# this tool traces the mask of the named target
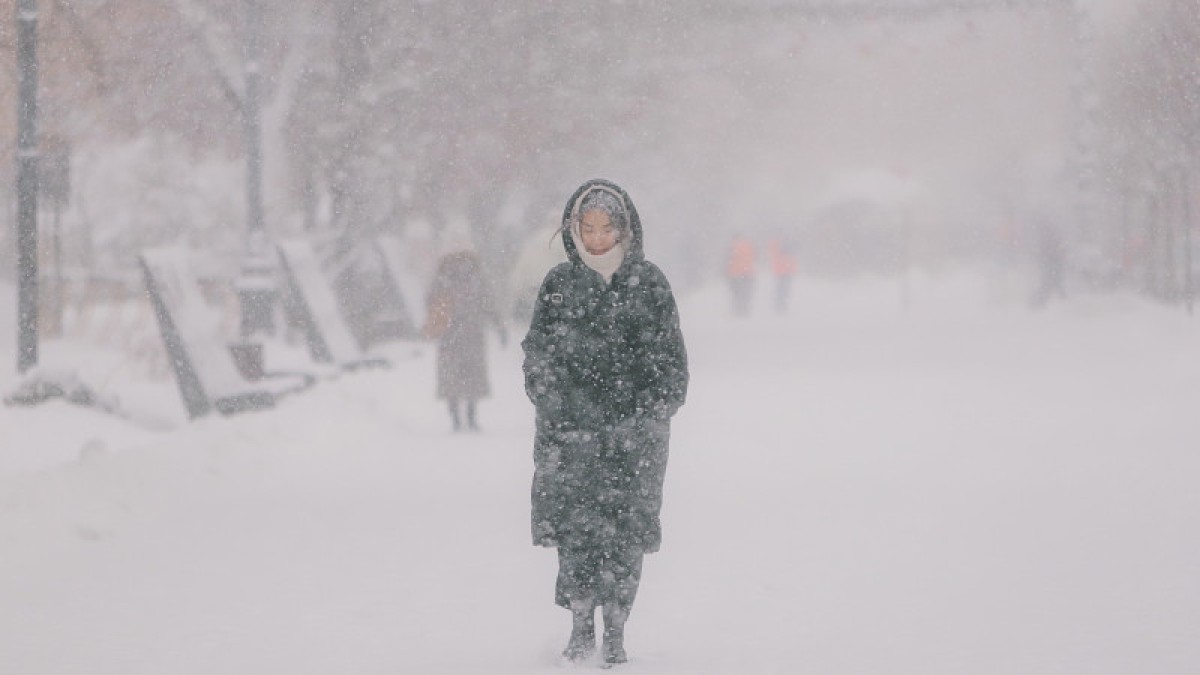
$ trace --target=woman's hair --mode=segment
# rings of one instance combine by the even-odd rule
[[[629,232],[629,218],[624,206],[617,195],[607,190],[601,189],[593,189],[584,196],[575,215],[576,220],[580,219],[585,212],[598,210],[607,214],[615,227],[622,232]]]

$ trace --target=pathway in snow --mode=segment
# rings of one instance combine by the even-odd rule
[[[1187,673],[1200,660],[1200,507],[1199,328],[1180,313],[1127,298],[1083,299],[1036,315],[1014,306],[985,306],[977,286],[917,285],[911,313],[900,312],[892,287],[867,285],[802,287],[790,314],[729,322],[720,288],[684,299],[683,313],[693,372],[691,398],[675,422],[661,552],[647,559],[641,596],[628,628],[629,673]],[[532,413],[522,394],[516,345],[493,353],[494,397],[482,406],[483,435],[453,435],[434,400],[430,360],[406,361],[393,371],[354,374],[319,387],[267,414],[208,420],[165,434],[120,436],[77,410],[0,411],[3,438],[54,445],[43,424],[24,426],[33,416],[59,415],[62,425],[89,427],[116,446],[51,470],[0,477],[0,671],[25,674],[508,673],[562,672],[555,657],[566,637],[569,616],[552,604],[555,555],[527,544]]]

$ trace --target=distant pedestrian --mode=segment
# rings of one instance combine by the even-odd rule
[[[498,330],[502,343],[506,340],[506,333],[484,279],[480,259],[465,241],[455,246],[439,260],[427,298],[428,315],[423,332],[426,337],[437,341],[437,396],[447,401],[453,429],[457,431],[464,429],[478,430],[476,402],[490,394],[486,355],[485,326],[492,325]]]
[[[1049,223],[1042,223],[1037,230],[1037,254],[1040,277],[1039,285],[1033,296],[1031,303],[1034,308],[1043,308],[1052,297],[1065,298],[1066,294],[1064,283],[1065,252],[1060,232],[1055,226]]]
[[[773,276],[775,280],[775,308],[777,312],[786,312],[788,305],[792,280],[798,269],[797,262],[788,245],[779,238],[773,238],[768,245],[768,252]]]
[[[740,234],[734,237],[730,245],[729,256],[726,267],[726,276],[731,289],[734,315],[745,316],[749,314],[754,287],[756,260],[755,246],[751,240]]]
[[[529,331],[523,341],[525,389],[536,408],[535,469],[532,490],[532,534],[534,545],[558,548],[559,564],[555,602],[572,611],[572,632],[563,656],[572,661],[586,660],[595,650],[595,607],[604,608],[603,661],[609,664],[625,662],[624,627],[640,585],[643,555],[658,550],[661,538],[660,516],[671,418],[685,400],[688,381],[687,359],[674,296],[663,273],[643,256],[642,225],[631,200],[623,190],[609,181],[593,180],[582,185],[569,200],[561,223],[568,260],[549,271],[539,290]]]

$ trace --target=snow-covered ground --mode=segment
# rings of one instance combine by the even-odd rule
[[[906,313],[895,282],[801,282],[790,313],[730,320],[723,288],[713,287],[681,298],[693,380],[690,399],[675,421],[664,517],[664,550],[647,558],[641,594],[628,628],[629,673],[1179,674],[1196,672],[1200,649],[1200,319],[1128,296],[1077,297],[1038,313],[1007,299],[1002,284],[963,274],[951,280],[916,278]],[[432,393],[432,358],[399,358],[395,369],[352,373],[285,400],[276,411],[185,423],[172,382],[138,382],[129,374],[108,375],[135,413],[133,422],[56,402],[32,409],[0,408],[0,672],[27,675],[518,673],[557,672],[570,617],[552,604],[555,554],[527,544],[532,411],[522,394],[517,339],[491,353],[494,396],[480,408],[484,433],[455,436]],[[46,345],[59,364],[94,358],[81,347]],[[16,376],[0,366],[0,391],[10,391]],[[3,299],[0,326],[12,326],[11,301]],[[0,340],[11,362],[12,336]]]

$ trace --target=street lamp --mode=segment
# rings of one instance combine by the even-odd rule
[[[24,373],[38,362],[38,271],[37,248],[37,205],[38,159],[36,122],[37,116],[37,89],[38,71],[36,54],[37,38],[37,13],[36,0],[19,0],[17,7],[18,55],[18,145],[17,149],[18,271],[18,372]]]
[[[261,25],[258,0],[246,0],[246,27],[245,94],[243,102],[244,133],[247,159],[246,168],[247,226],[245,254],[242,263],[237,288],[241,310],[241,338],[245,340],[256,334],[272,334],[275,328],[273,316],[276,294],[274,276],[275,260],[264,223],[262,189],[261,86],[261,63],[260,44]]]
[[[1183,290],[1186,308],[1189,315],[1193,313],[1194,282],[1193,277],[1193,260],[1192,207],[1193,191],[1191,169],[1188,163],[1185,161],[1180,163],[1181,203],[1181,225],[1183,229],[1184,249],[1183,278]]]

